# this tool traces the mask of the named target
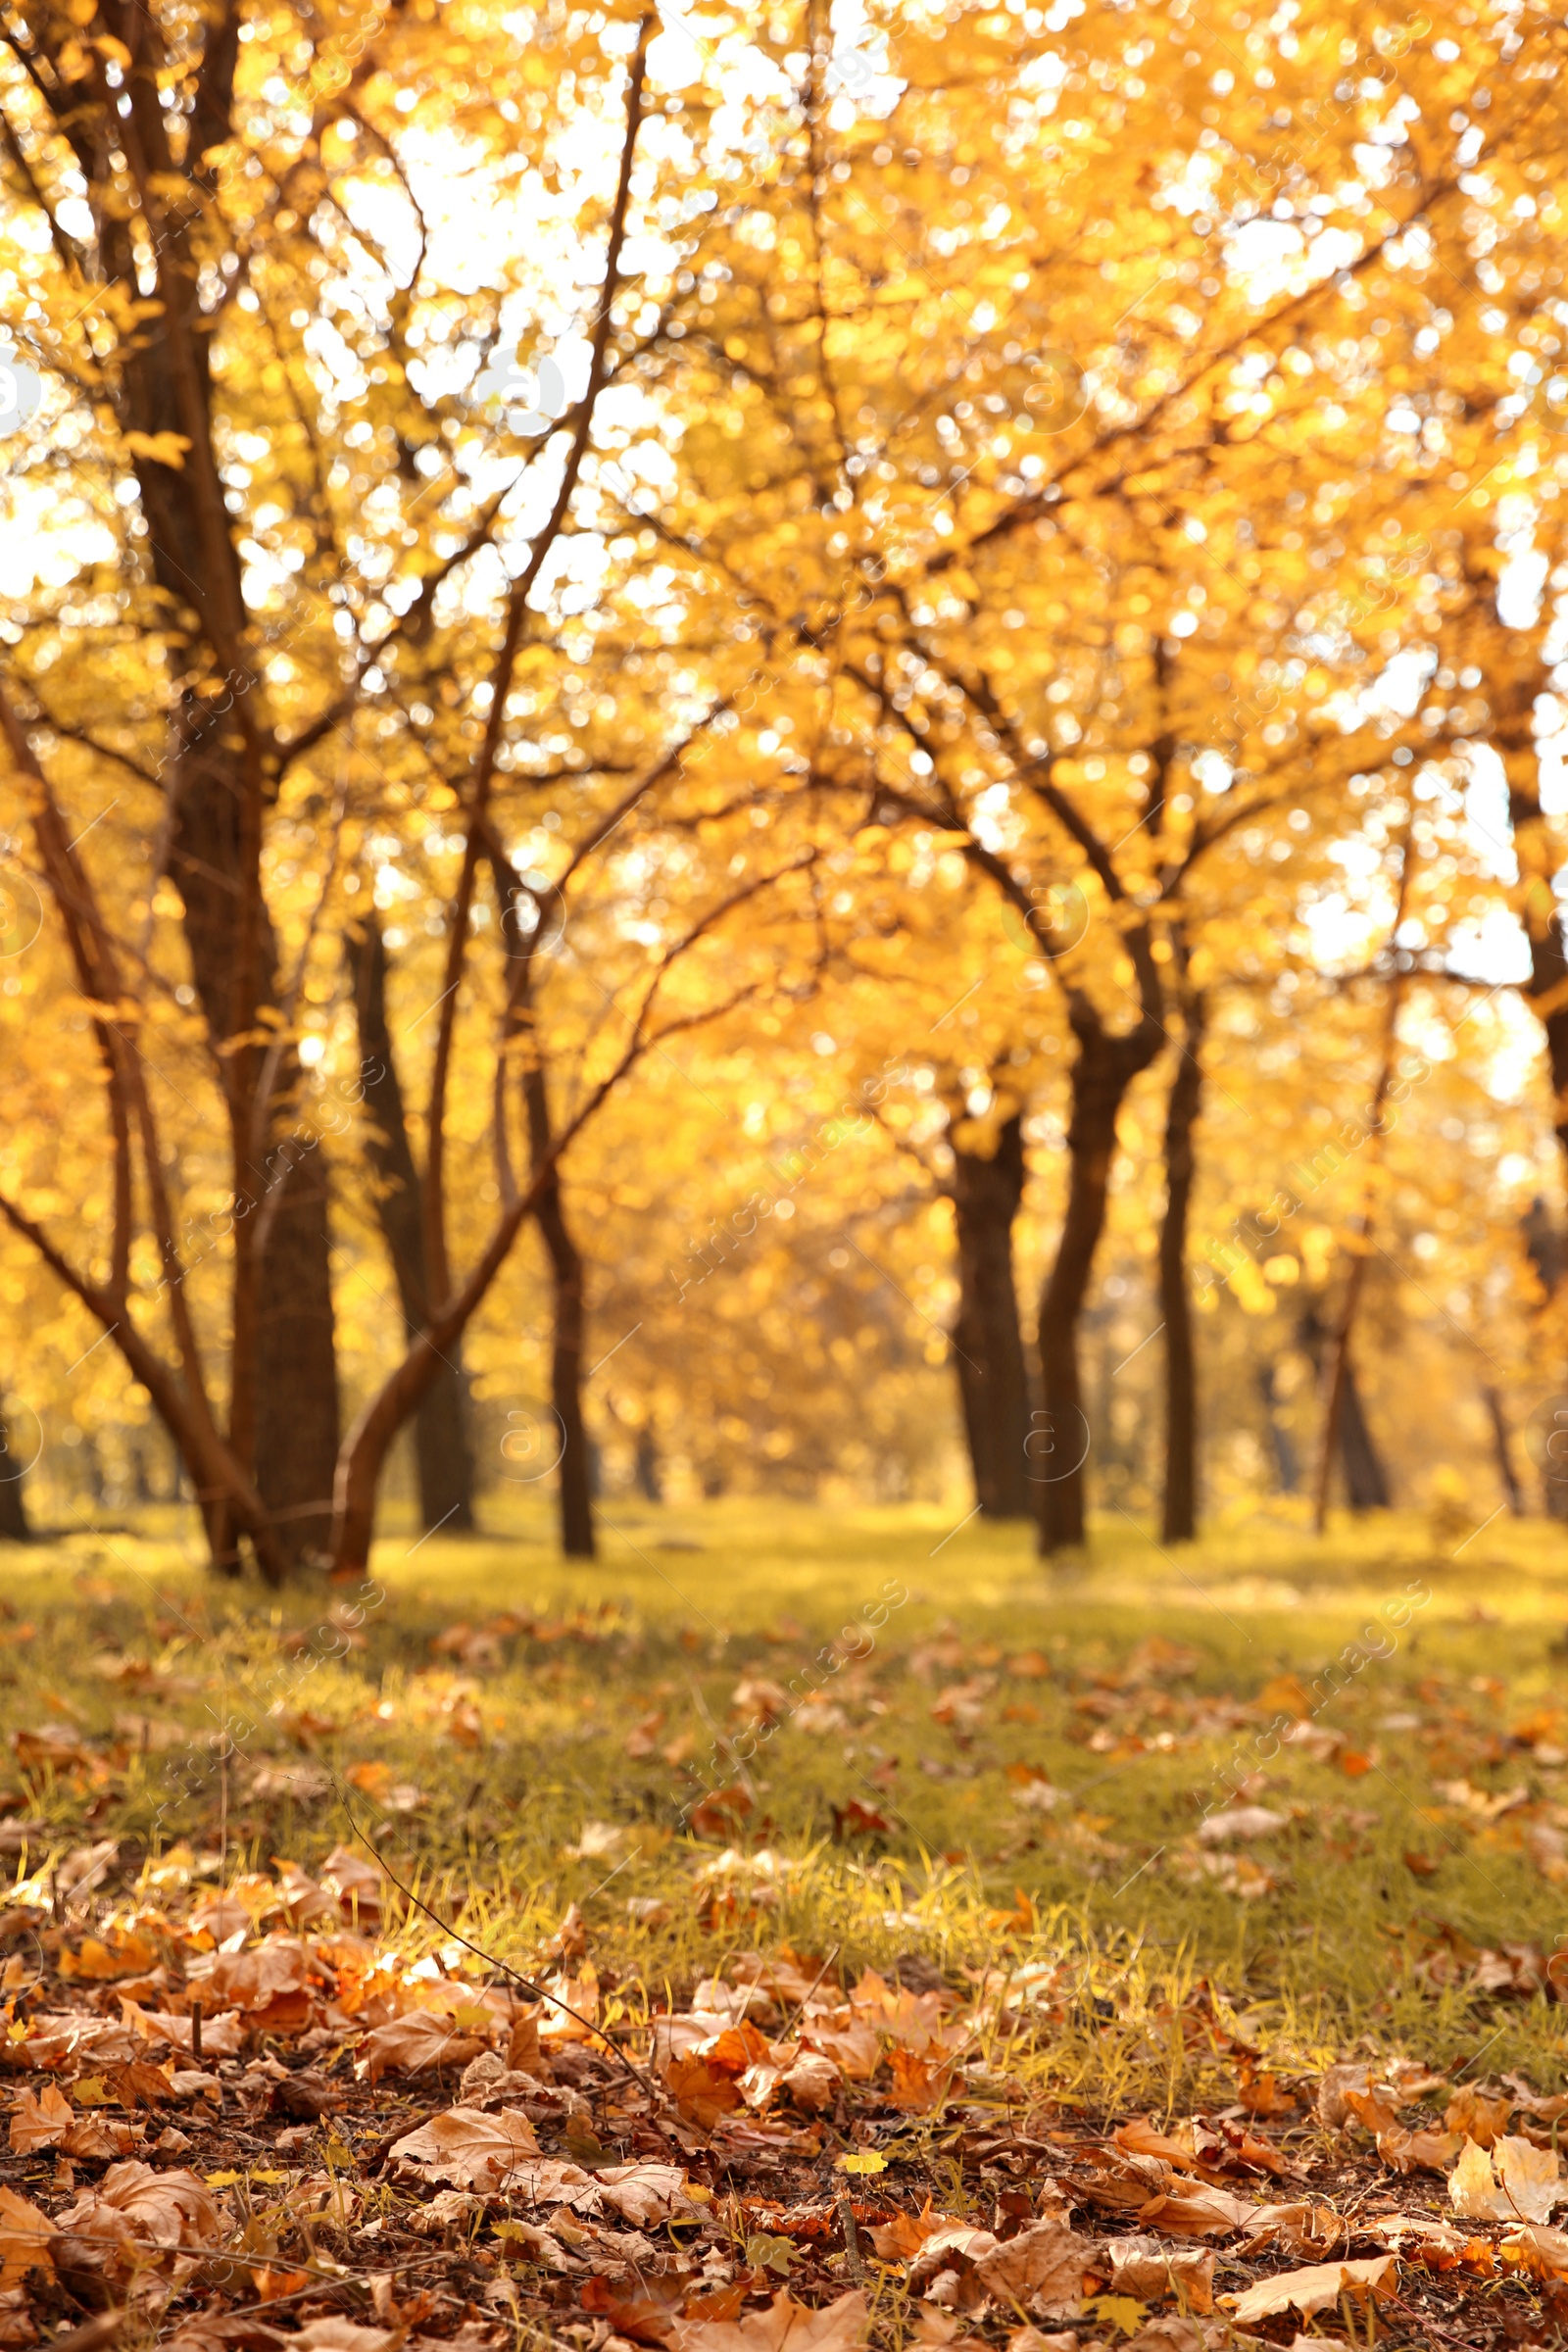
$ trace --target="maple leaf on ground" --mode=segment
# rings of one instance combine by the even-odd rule
[[[871,2227],[869,2233],[873,2249],[880,2258],[887,2261],[910,2260],[920,2252],[926,2241],[941,2230],[961,2226],[953,2217],[934,2213],[929,2203],[917,2217],[904,2212],[897,2212],[888,2223]]]
[[[1521,2137],[1500,2135],[1491,2154],[1469,2138],[1448,2180],[1448,2195],[1455,2212],[1465,2219],[1520,2220],[1546,2224],[1555,2205],[1568,2201],[1568,2180],[1564,2180],[1560,2160],[1553,2149],[1540,2149]],[[1497,2169],[1494,2180],[1494,2156]]]
[[[393,2344],[399,2331],[381,2328],[366,2327],[334,2315],[306,2323],[288,2342],[307,2348],[307,2352],[383,2352],[383,2348]]]
[[[1160,2132],[1148,2120],[1136,2120],[1119,2128],[1113,2135],[1115,2145],[1132,2154],[1156,2158],[1180,2170],[1195,2172],[1200,2169],[1198,2159],[1192,2147]]]
[[[395,2143],[390,2152],[390,2161],[416,2167],[423,2180],[448,2181],[462,2188],[500,2188],[523,2158],[539,2153],[533,2125],[523,2113],[508,2110],[494,2116],[475,2108],[456,2107],[435,2116]]]
[[[1568,2279],[1568,2233],[1548,2225],[1526,2222],[1517,2227],[1504,2242],[1501,2251],[1503,2262],[1543,2281]]]
[[[464,2065],[486,2049],[486,2041],[427,2010],[416,2010],[373,2027],[362,2039],[355,2061],[356,2078],[375,2085],[384,2075],[394,2072],[418,2073],[441,2067]]]
[[[183,2169],[160,2173],[138,2160],[112,2164],[95,2190],[88,2191],[58,2217],[61,2235],[109,2242],[116,2267],[129,2271],[145,2266],[148,2247],[172,2250],[212,2246],[226,2232],[225,2215],[206,2184]]]
[[[17,2094],[10,2119],[9,2143],[13,2154],[25,2155],[62,2143],[71,2130],[75,2117],[70,2102],[55,2084],[49,2083],[37,2094],[24,2086]]]
[[[1026,2307],[1038,2316],[1057,2316],[1077,2309],[1082,2299],[1084,2273],[1094,2267],[1094,2245],[1061,2223],[1044,2220],[1029,2227],[1014,2237],[975,2258],[976,2276],[989,2292],[1016,2306]]]
[[[1248,2227],[1261,2210],[1256,2204],[1237,2197],[1221,2187],[1205,2186],[1183,2193],[1158,2196],[1139,2210],[1139,2221],[1174,2235],[1201,2235]]]
[[[1462,2147],[1461,2135],[1452,2132],[1405,2131],[1396,2126],[1377,2132],[1377,2146],[1380,2157],[1396,2171],[1405,2173],[1418,2169],[1445,2174]]]
[[[690,2208],[685,2178],[677,2166],[641,2161],[602,2168],[597,2177],[603,2189],[604,2201],[635,2227],[668,2220],[681,2207]]]
[[[1514,2101],[1505,2096],[1488,2096],[1472,2086],[1463,2086],[1448,2099],[1444,2121],[1446,2131],[1464,2135],[1484,2149],[1490,2149],[1506,2131]]]
[[[1169,2248],[1151,2236],[1135,2236],[1107,2242],[1102,2251],[1109,2267],[1109,2292],[1149,2303],[1179,2292],[1187,2308],[1201,2314],[1212,2312],[1212,2283],[1215,2258],[1212,2252]]]
[[[674,2322],[672,2333],[677,2352],[850,2352],[866,2341],[869,2322],[864,2294],[856,2290],[815,2312],[798,2303],[783,2288],[765,2313],[748,2313],[731,2322]]]
[[[145,2010],[128,1996],[121,1995],[122,2018],[126,2029],[140,2036],[143,2041],[157,2040],[188,2056],[193,2052],[193,2024],[190,2017]],[[203,2058],[238,2056],[242,2045],[243,2030],[237,2011],[230,2010],[203,2020]]]
[[[44,2262],[49,2239],[56,2233],[56,2225],[32,2204],[9,2188],[0,2185],[0,2292],[15,2287],[31,2268]]]
[[[1373,2075],[1366,2063],[1341,2063],[1326,2068],[1320,2080],[1315,2108],[1317,2120],[1329,2130],[1340,2129],[1351,2111],[1348,2103],[1349,2092],[1370,2096],[1375,2087]]]
[[[1396,2257],[1390,2254],[1362,2260],[1306,2267],[1258,2281],[1236,2297],[1227,2296],[1222,2299],[1237,2328],[1293,2311],[1307,2315],[1336,2306],[1343,2293],[1393,2293],[1396,2275]]]
[[[1246,2225],[1248,2234],[1246,2250],[1250,2255],[1277,2242],[1298,2253],[1318,2252],[1326,2254],[1346,2236],[1346,2226],[1334,2209],[1303,2200],[1257,2207]]]

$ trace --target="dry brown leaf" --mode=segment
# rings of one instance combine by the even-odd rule
[[[1395,2126],[1376,2134],[1379,2157],[1400,2174],[1422,2169],[1444,2175],[1459,2153],[1463,2143],[1459,2133],[1428,2131],[1408,2131]]]
[[[166,2248],[208,2247],[220,2241],[226,2229],[225,2215],[207,2185],[186,2170],[156,2172],[143,2162],[133,2161],[112,2164],[100,2183],[59,2216],[60,2231],[88,2239],[103,2238],[127,2247],[131,2240]]]
[[[1568,2233],[1547,2225],[1525,2222],[1511,2232],[1500,2250],[1504,2262],[1543,2281],[1568,2278]]]
[[[382,2352],[401,2337],[402,2331],[362,2326],[335,2315],[308,2322],[288,2342],[305,2348],[305,2352]]]
[[[521,2112],[506,2110],[497,2115],[459,2106],[439,2114],[393,2145],[389,2160],[414,2166],[424,2180],[448,2181],[460,2187],[495,2190],[504,2184],[523,2158],[538,2155],[538,2143],[532,2123]]]
[[[1250,2254],[1277,2242],[1294,2252],[1327,2254],[1346,2237],[1346,2225],[1333,2209],[1304,2200],[1258,2207],[1247,2224],[1248,2239],[1246,2251]]]
[[[1124,2352],[1205,2352],[1206,2336],[1193,2320],[1183,2315],[1170,2314],[1157,2317],[1139,2329],[1125,2345]]]
[[[1397,2127],[1397,2103],[1391,2088],[1381,2086],[1365,2091],[1347,2086],[1344,2096],[1345,2108],[1375,2137]]]
[[[1223,2299],[1237,2328],[1293,2311],[1307,2315],[1336,2306],[1342,2293],[1393,2293],[1396,2275],[1396,2257],[1388,2254],[1368,2259],[1306,2267],[1258,2281],[1240,2295]]]
[[[1168,2247],[1152,2236],[1138,2235],[1107,2241],[1101,2252],[1109,2269],[1108,2292],[1149,2303],[1179,2292],[1187,2308],[1204,2315],[1213,2311],[1212,2284],[1215,2258],[1212,2252]]]
[[[1363,2062],[1337,2064],[1326,2069],[1320,2080],[1316,2102],[1317,2120],[1328,2129],[1340,2129],[1350,2111],[1348,2105],[1348,2094],[1352,2091],[1361,2094],[1368,2094],[1373,2088],[1373,2077],[1368,2066]]]
[[[1063,2224],[1053,2221],[1037,2222],[1012,2238],[976,2258],[976,2275],[989,2293],[1040,2316],[1059,2316],[1076,2310],[1082,2301],[1084,2273],[1094,2268],[1094,2245]]]
[[[373,2028],[363,2038],[355,2062],[355,2077],[373,2085],[390,2072],[421,2073],[440,2067],[465,2065],[488,2046],[486,2040],[458,2029],[449,2021],[426,2010],[415,2010]]]
[[[1198,2157],[1191,2145],[1160,2132],[1150,2120],[1137,2120],[1119,2128],[1113,2135],[1115,2145],[1132,2154],[1154,2158],[1185,2172],[1199,2171]]]
[[[57,2085],[49,2083],[37,2094],[25,2086],[18,2091],[12,2111],[9,2130],[9,2143],[13,2154],[25,2155],[63,2143],[75,2120],[71,2104]]]
[[[1568,2201],[1568,2181],[1563,2178],[1560,2160],[1553,2149],[1540,2149],[1521,2137],[1501,2135],[1491,2154],[1469,2138],[1448,2180],[1449,2199],[1456,2213],[1466,2219],[1520,2220],[1537,2223],[1548,2223],[1554,2206]]]
[[[673,2338],[679,2352],[851,2352],[866,2340],[869,2319],[864,2295],[857,2290],[814,2312],[795,2302],[786,2289],[777,2293],[766,2313],[748,2313],[730,2322],[674,2322]]]
[[[635,2227],[668,2221],[677,2211],[695,2212],[687,2196],[685,2177],[677,2166],[642,2161],[602,2168],[597,2175],[605,2203]]]
[[[897,2212],[889,2223],[872,2227],[868,2232],[874,2251],[885,2261],[911,2260],[919,2253],[928,2239],[941,2230],[961,2226],[955,2217],[935,2213],[929,2202],[917,2217],[904,2212]]]
[[[8,2187],[0,2186],[0,2292],[17,2286],[30,2269],[47,2261],[47,2245],[56,2232],[56,2225],[36,2207]]]
[[[1175,2235],[1205,2235],[1248,2227],[1260,2210],[1257,2205],[1217,2186],[1205,2186],[1178,2194],[1165,2194],[1152,2199],[1139,2210],[1137,2218],[1142,2225]]]
[[[1508,2097],[1489,2097],[1473,2087],[1467,2086],[1454,2092],[1448,2101],[1445,2116],[1445,2130],[1469,2137],[1478,2147],[1490,2150],[1506,2130],[1513,2102]]]

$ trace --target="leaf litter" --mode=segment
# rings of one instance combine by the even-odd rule
[[[1038,2063],[1070,2035],[1144,2036],[1118,1977],[1057,1947],[1029,1889],[991,1909],[975,1960],[791,1941],[812,1856],[782,1838],[746,1771],[687,1808],[689,1837],[587,1813],[562,1857],[602,1875],[665,1849],[683,1874],[624,1902],[628,1931],[606,1938],[572,1903],[507,1969],[428,1935],[370,1855],[308,1829],[337,1784],[328,1770],[270,1760],[247,1770],[247,1800],[297,1824],[294,1850],[217,1870],[212,1853],[61,1832],[73,1814],[90,1829],[129,1766],[112,1742],[50,1726],[14,1735],[18,1877],[3,1917],[6,2154],[0,2158],[0,2346],[24,2346],[107,2309],[189,2352],[501,2351],[524,2328],[592,2352],[821,2352],[985,2343],[1011,2352],[1192,2352],[1343,2327],[1348,2341],[1527,2342],[1568,2314],[1568,2187],[1554,2138],[1568,2100],[1514,2076],[1460,2081],[1392,2049],[1351,2056],[1270,2038],[1191,1973],[1157,2022],[1172,2048],[1203,2061],[1206,2104],[1139,2109]],[[1060,1680],[1070,1738],[1092,1758],[1179,1754],[1281,1705],[1277,1684],[1251,1701],[1189,1688],[1199,1652],[1154,1637],[1114,1666]],[[1260,1775],[1161,1848],[1151,1868],[1250,1910],[1283,1896],[1310,1840],[1355,1848],[1375,1815],[1291,1801]],[[904,1661],[947,1748],[928,1759],[957,1786],[999,1719],[1037,1724],[1055,1667],[1038,1650],[1009,1662],[947,1634]],[[1549,1804],[1518,1785],[1488,1794],[1482,1734],[1446,1689],[1431,1694],[1434,1819],[1514,1849],[1556,1884]],[[465,1667],[405,1684],[407,1720],[466,1754],[498,1720],[485,1679],[517,1639],[604,1645],[603,1619],[539,1630],[514,1617],[452,1629],[435,1652]],[[1059,1755],[1000,1764],[1001,1863],[1049,1853],[1095,1878],[1138,1854],[1070,1794]],[[1442,1920],[1388,1939],[1405,1980],[1428,1999],[1551,1999],[1551,1960],[1525,1942],[1480,1945]],[[858,1665],[799,1726],[761,1667],[734,1684],[733,1711],[796,1739],[878,1730],[878,1684]],[[377,1758],[346,1771],[393,1834],[430,1801]],[[834,1847],[874,1851],[900,1808],[846,1794],[830,1806]],[[666,1694],[622,1740],[629,1761],[684,1770]],[[706,1974],[670,1973],[656,1956],[683,1902],[710,1945]],[[1327,1772],[1372,1752],[1299,1719],[1285,1743]],[[150,1709],[176,1704],[200,1684],[142,1668],[118,1678]],[[284,1728],[297,1752],[343,1737],[349,1716],[292,1708]],[[887,1925],[921,1930],[906,1870],[887,1869]],[[899,1784],[867,1741],[879,1791]],[[149,1712],[134,1753],[160,1753]]]

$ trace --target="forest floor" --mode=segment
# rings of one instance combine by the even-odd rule
[[[1019,1530],[958,1525],[932,1510],[615,1503],[598,1565],[565,1567],[530,1518],[505,1538],[383,1543],[370,1583],[271,1594],[205,1580],[171,1533],[84,1533],[0,1556],[0,2346],[174,2342],[185,2352],[468,2352],[564,2339],[589,2352],[845,2352],[859,2343],[1189,2352],[1228,2343],[1536,2344],[1568,2328],[1568,2180],[1556,2151],[1568,2068],[1568,1548],[1545,1525],[1389,1516],[1315,1542],[1281,1506],[1168,1554],[1128,1526],[1097,1536],[1090,1565],[1048,1573]]]

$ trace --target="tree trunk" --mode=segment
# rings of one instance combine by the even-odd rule
[[[552,1398],[561,1433],[562,1450],[558,1473],[561,1543],[565,1557],[590,1559],[596,1556],[593,1509],[593,1465],[582,1406],[585,1313],[583,1261],[566,1222],[559,1181],[552,1174],[535,1210],[535,1220],[550,1258],[554,1290],[554,1333],[552,1358]]]
[[[1077,999],[1068,1013],[1080,1049],[1073,1066],[1071,1113],[1066,1141],[1070,1166],[1067,1204],[1055,1257],[1043,1291],[1038,1329],[1044,1401],[1029,1438],[1030,1475],[1041,1496],[1040,1550],[1044,1557],[1084,1544],[1088,1425],[1083,1406],[1077,1330],[1105,1215],[1120,1105],[1132,1079],[1152,1060],[1163,1039],[1157,1025],[1148,1020],[1128,1036],[1106,1031],[1092,1008]]]
[[[1165,1462],[1161,1538],[1166,1543],[1195,1540],[1197,1515],[1197,1379],[1191,1298],[1187,1262],[1187,1232],[1195,1171],[1194,1130],[1200,1109],[1205,1004],[1200,992],[1191,992],[1184,999],[1186,1031],[1169,1093],[1165,1138],[1166,1204],[1159,1242],[1159,1300],[1164,1332],[1165,1404]]]
[[[637,1433],[634,1459],[634,1474],[637,1490],[644,1499],[657,1504],[662,1501],[662,1470],[659,1450],[651,1423],[645,1422]]]
[[[176,631],[189,631],[180,662],[192,680],[172,723],[169,871],[183,901],[186,943],[229,1120],[235,1204],[229,1444],[278,1524],[277,1559],[296,1562],[327,1542],[339,1431],[325,1176],[309,1154],[278,1146],[301,1075],[292,1052],[271,1062],[258,1034],[258,1013],[277,1006],[277,956],[260,872],[264,814],[276,791],[276,768],[259,676],[250,660],[241,574],[211,437],[210,341],[199,313],[196,221],[216,192],[198,166],[188,191],[166,196],[169,224],[153,244],[159,296],[124,361],[119,395],[121,423],[146,436],[185,438],[186,456],[169,465],[143,451],[134,461],[152,568]],[[193,161],[224,137],[238,50],[239,13],[233,9],[210,28],[190,149]],[[173,164],[153,75],[145,64],[124,100],[147,167],[168,176]],[[135,291],[138,270],[128,217],[101,227],[105,271],[117,286]],[[222,1558],[231,1552],[225,1506],[210,1520]],[[264,1070],[270,1100],[258,1102]]]
[[[1256,1377],[1258,1392],[1264,1408],[1266,1424],[1275,1458],[1276,1471],[1280,1493],[1292,1494],[1298,1491],[1299,1480],[1299,1463],[1289,1431],[1278,1418],[1275,1369],[1272,1363],[1266,1361],[1258,1369]]]
[[[990,1158],[954,1148],[953,1185],[960,1296],[952,1344],[978,1510],[991,1519],[1034,1516],[1026,1451],[1030,1431],[1027,1369],[1019,1319],[1012,1254],[1012,1229],[1022,1198],[1025,1170],[1021,1110],[1004,1124]]]
[[[409,1137],[404,1099],[386,1013],[386,952],[379,924],[369,914],[361,933],[350,933],[346,943],[354,988],[368,1121],[367,1153],[375,1177],[375,1209],[396,1279],[406,1335],[411,1339],[426,1323],[428,1306],[422,1197]],[[474,1525],[474,1473],[460,1341],[449,1344],[416,1413],[414,1435],[422,1527],[456,1533],[472,1532]]]
[[[1390,1480],[1365,1416],[1353,1368],[1347,1355],[1343,1360],[1343,1386],[1339,1433],[1339,1450],[1348,1505],[1352,1513],[1391,1507]]]
[[[24,1468],[11,1457],[9,1423],[0,1417],[0,1541],[15,1543],[31,1543],[33,1536],[26,1511],[24,1488]]]
[[[1388,1474],[1367,1422],[1349,1350],[1324,1323],[1316,1300],[1302,1310],[1298,1327],[1298,1342],[1321,1380],[1326,1354],[1332,1347],[1339,1369],[1340,1404],[1336,1422],[1335,1455],[1343,1475],[1348,1505],[1352,1512],[1391,1507],[1391,1488]]]
[[[1497,1468],[1511,1516],[1524,1516],[1523,1494],[1513,1461],[1511,1437],[1501,1397],[1496,1388],[1489,1384],[1481,1390],[1490,1420]]]

